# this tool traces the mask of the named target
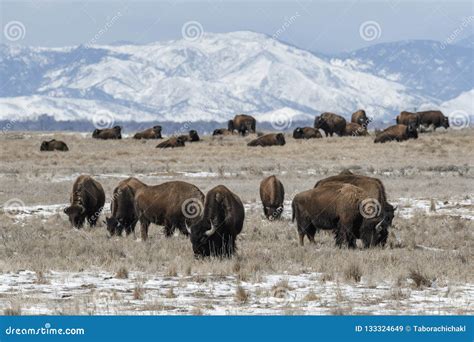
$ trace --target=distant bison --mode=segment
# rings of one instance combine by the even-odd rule
[[[236,238],[242,230],[245,216],[244,207],[240,198],[226,187],[222,185],[218,185],[212,189],[206,194],[203,214],[201,219],[191,226],[189,230],[194,253],[196,257],[206,257],[210,256],[229,257],[233,255],[236,249]]]
[[[366,215],[362,209],[366,200],[370,198],[366,191],[359,187],[350,184],[331,182],[307,191],[297,194],[294,198],[292,205],[293,212],[292,217],[293,222],[296,219],[300,245],[303,246],[305,235],[314,244],[314,234],[320,229],[331,230],[335,233],[335,239],[336,245],[340,247],[346,245],[350,248],[356,248],[356,238],[372,237],[379,234],[384,220],[382,214],[378,212],[373,215]],[[366,246],[371,245],[369,240]]]
[[[89,176],[81,175],[75,180],[70,198],[70,206],[64,209],[64,213],[68,215],[70,223],[76,228],[81,228],[83,225],[86,219],[91,227],[95,226],[98,218],[103,208],[105,201],[105,193],[100,183]]]
[[[135,194],[135,215],[139,219],[141,227],[141,236],[142,240],[147,240],[148,236],[148,228],[151,223],[164,226],[164,232],[167,237],[171,236],[177,228],[183,234],[188,235],[187,227],[198,221],[202,212],[202,208],[204,200],[204,195],[195,185],[181,181],[172,181],[153,186],[144,186],[138,189]]]
[[[367,117],[366,112],[363,110],[359,110],[355,112],[354,112],[351,117],[351,122],[354,123],[358,124],[366,128],[368,125],[372,120],[371,119]]]
[[[162,133],[161,135],[162,130],[162,126],[158,125],[157,125],[140,132],[136,133],[133,138],[136,139],[162,139]]]
[[[251,146],[260,146],[264,147],[269,146],[282,146],[286,144],[285,138],[283,134],[281,133],[270,133],[272,134],[267,134],[257,138],[251,141],[246,145]]]
[[[233,132],[225,128],[219,128],[214,130],[212,135],[214,136],[223,135],[232,135],[233,133]]]
[[[399,125],[404,125],[409,126],[407,125],[412,124],[417,130],[420,124],[420,118],[418,114],[416,113],[409,112],[405,111],[402,111],[396,118],[396,123]]]
[[[396,142],[404,141],[410,139],[418,139],[418,134],[416,128],[415,123],[411,122],[408,126],[400,124],[389,127],[377,134],[377,135],[374,141],[376,143],[384,143],[388,141],[398,141]]]
[[[346,170],[337,175],[326,178],[319,181],[315,184],[315,188],[322,186],[328,183],[334,183],[334,182],[351,184],[359,187],[366,191],[370,199],[365,203],[367,204],[366,211],[370,209],[376,212],[380,212],[383,216],[384,220],[376,236],[364,236],[363,240],[366,247],[373,245],[380,245],[384,246],[388,237],[388,230],[392,223],[394,216],[395,208],[388,202],[385,188],[382,182],[377,178],[370,177],[353,173],[348,170]]]
[[[240,114],[241,115],[236,115],[233,120],[229,120],[228,123],[228,130],[232,132],[236,130],[240,133],[238,134],[244,135],[247,133],[256,133],[256,119],[250,115]]]
[[[272,175],[264,179],[260,184],[260,197],[262,202],[264,214],[269,220],[281,218],[280,217],[283,211],[284,197],[285,193],[283,185],[281,182],[276,176]]]
[[[121,132],[121,127],[119,126],[115,126],[115,127],[107,129],[95,129],[92,135],[93,138],[98,139],[106,140],[111,139],[122,139]]]
[[[181,137],[172,137],[160,143],[155,147],[158,148],[170,148],[181,147],[185,147],[185,139],[184,139]]]
[[[315,116],[314,127],[316,129],[321,129],[325,132],[326,138],[329,134],[331,137],[335,133],[340,136],[344,135],[346,124],[346,120],[342,116],[332,113],[325,112],[319,116]]]
[[[42,142],[40,147],[40,151],[55,151],[53,150],[62,151],[69,151],[68,146],[62,141],[61,141],[53,139],[51,140]]]
[[[135,214],[134,201],[135,194],[138,189],[147,185],[136,178],[130,177],[120,182],[113,192],[113,197],[110,204],[111,212],[111,216],[106,218],[107,229],[111,236],[121,236],[123,231],[128,235],[135,230],[135,226],[138,219]]]
[[[449,123],[449,119],[440,111],[425,111],[421,112],[417,112],[417,114],[419,118],[420,125],[422,125],[428,128],[432,125],[434,130],[439,127],[443,127],[446,129],[450,127]]]
[[[352,123],[347,123],[346,126],[344,134],[346,136],[367,136],[368,134],[367,129],[363,126],[357,123],[350,122]]]
[[[293,138],[296,139],[307,139],[318,138],[322,138],[322,137],[321,133],[317,129],[310,127],[297,127],[293,132]]]
[[[200,138],[196,130],[190,130],[188,134],[186,135],[180,135],[179,138],[180,138],[186,142],[195,142],[200,141]]]

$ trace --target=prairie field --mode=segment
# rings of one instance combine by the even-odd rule
[[[285,146],[265,147],[246,147],[253,136],[202,137],[202,141],[174,149],[156,149],[157,140],[134,140],[128,137],[115,141],[93,140],[88,133],[50,132],[10,132],[0,135],[0,206],[0,279],[0,314],[291,314],[474,314],[474,200],[474,129],[440,130],[419,135],[419,139],[398,143],[373,144],[373,137],[337,137],[296,141],[287,133]],[[132,175],[151,185],[173,180],[182,180],[195,184],[205,193],[218,184],[224,184],[243,200],[246,212],[243,232],[238,236],[238,254],[230,259],[195,259],[189,239],[181,234],[165,239],[161,227],[151,225],[149,241],[137,241],[133,236],[109,238],[103,221],[108,214],[112,191],[119,181]],[[313,187],[318,180],[338,173],[344,169],[381,179],[385,186],[390,203],[398,206],[387,245],[383,248],[336,249],[331,232],[317,233],[315,245],[299,246],[295,223],[291,223],[291,200],[295,194]],[[73,182],[81,174],[91,175],[103,185],[107,197],[105,209],[96,228],[72,229],[63,210],[67,206]],[[259,183],[265,176],[276,174],[285,186],[285,209],[281,220],[269,221],[264,218],[259,196]],[[53,139],[66,141],[70,152],[39,152],[40,141]]]

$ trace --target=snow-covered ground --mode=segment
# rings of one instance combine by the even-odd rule
[[[239,281],[233,276],[187,276],[173,277],[154,274],[132,273],[125,279],[116,279],[113,274],[99,271],[87,271],[78,273],[64,272],[50,272],[39,277],[34,271],[21,271],[17,273],[5,273],[0,275],[0,307],[6,307],[11,304],[11,298],[21,297],[21,314],[43,314],[68,313],[68,308],[73,308],[84,314],[191,314],[234,315],[253,314],[264,315],[287,314],[426,314],[466,314],[474,312],[474,284],[449,285],[433,283],[431,287],[418,289],[399,289],[392,284],[382,283],[375,285],[363,278],[359,283],[339,283],[322,279],[321,274],[313,273],[296,275],[278,274],[262,276],[258,282],[246,281]],[[238,286],[242,287],[240,296],[236,296]]]

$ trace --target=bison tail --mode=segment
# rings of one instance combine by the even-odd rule
[[[292,205],[292,223],[294,222],[296,215],[296,209],[297,211],[296,207],[297,208],[293,200]]]

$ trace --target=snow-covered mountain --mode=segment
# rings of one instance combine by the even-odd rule
[[[426,40],[412,40],[388,43],[382,43],[331,58],[331,63],[335,65],[342,65],[359,71],[368,72],[380,77],[402,83],[406,86],[415,90],[421,94],[445,101],[457,96],[462,92],[474,89],[474,49],[462,46]]]
[[[277,41],[265,35],[251,32],[235,32],[223,34],[204,34],[199,41],[180,40],[154,43],[146,45],[116,44],[106,46],[51,48],[40,48],[0,45],[0,77],[3,85],[0,89],[0,119],[34,119],[43,114],[51,115],[57,120],[94,120],[111,117],[118,121],[225,121],[238,112],[251,114],[263,121],[308,119],[323,111],[331,111],[348,116],[357,109],[364,108],[377,119],[391,117],[400,110],[416,108],[425,105],[436,107],[445,99],[441,96],[435,97],[409,80],[391,76],[393,69],[388,69],[385,75],[379,68],[381,60],[371,63],[356,56],[328,60],[311,53]]]

